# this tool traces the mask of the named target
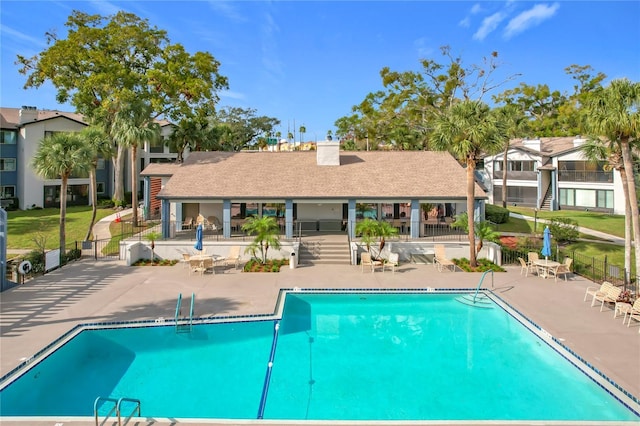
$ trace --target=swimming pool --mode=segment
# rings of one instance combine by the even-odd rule
[[[94,399],[99,396],[140,398],[143,417],[184,418],[327,420],[470,420],[638,421],[638,401],[581,363],[579,359],[498,298],[491,295],[491,309],[482,309],[457,302],[459,292],[334,292],[302,291],[287,293],[275,314],[257,318],[228,318],[223,321],[203,320],[188,333],[177,333],[172,321],[153,323],[141,328],[126,324],[83,327],[23,368],[19,377],[9,377],[0,391],[0,416],[92,416]]]

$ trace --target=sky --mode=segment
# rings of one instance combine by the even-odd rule
[[[35,106],[40,109],[75,110],[70,104],[60,105],[55,101],[55,89],[49,83],[37,89],[23,89],[26,77],[20,74],[15,63],[18,54],[30,57],[46,49],[45,32],[53,30],[63,39],[66,34],[65,22],[73,10],[108,16],[123,10],[133,13],[166,32],[171,42],[183,44],[188,52],[209,51],[221,64],[220,73],[229,79],[229,89],[221,92],[218,107],[230,106],[256,110],[256,115],[277,118],[282,123],[276,130],[285,135],[298,130],[302,124],[306,127],[305,141],[325,139],[328,131],[336,132],[335,120],[352,113],[352,107],[363,101],[367,94],[383,89],[380,71],[385,67],[398,72],[410,71],[421,72],[421,59],[430,59],[443,64],[448,63],[439,50],[445,45],[468,66],[479,64],[494,51],[498,52],[498,67],[493,81],[502,84],[490,94],[496,94],[524,83],[530,85],[547,84],[551,89],[570,94],[575,83],[564,69],[572,65],[588,66],[607,75],[606,83],[618,77],[640,82],[640,1],[334,1],[58,1],[0,0],[0,37],[1,65],[0,106],[5,107]]]

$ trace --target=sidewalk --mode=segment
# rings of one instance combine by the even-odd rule
[[[103,240],[111,238],[110,228],[110,224],[117,219],[118,216],[122,217],[131,214],[133,209],[129,208],[130,209],[125,209],[105,217],[101,219],[101,220],[94,224],[93,230],[94,240]]]

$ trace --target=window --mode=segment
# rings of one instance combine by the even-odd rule
[[[508,171],[534,171],[535,169],[535,161],[508,161],[507,163]]]
[[[614,209],[614,199],[612,190],[594,190],[572,189],[567,189],[561,188],[559,192],[559,200],[561,205],[570,207],[593,208],[599,208]]]
[[[16,159],[14,158],[2,158],[4,159],[0,159],[0,171],[15,171],[16,169]]]
[[[165,143],[164,139],[160,139],[153,141],[149,142],[149,152],[152,153],[163,153],[164,151],[164,143]]]
[[[105,168],[105,160],[101,158],[99,158],[97,162],[96,170],[104,170]]]
[[[104,194],[105,192],[105,183],[103,182],[97,182],[96,189],[97,194]]]
[[[16,144],[17,142],[17,132],[15,131],[3,130],[1,131],[0,132],[0,144]]]
[[[14,198],[15,196],[15,186],[4,186],[0,187],[0,198]]]

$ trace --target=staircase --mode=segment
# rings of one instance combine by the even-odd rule
[[[303,238],[300,246],[298,263],[302,265],[350,265],[350,255],[348,242],[348,238],[343,235],[337,235],[335,236],[311,237]]]
[[[551,194],[550,187],[549,187],[546,192],[541,205],[540,208],[541,211],[550,211],[551,209]]]

